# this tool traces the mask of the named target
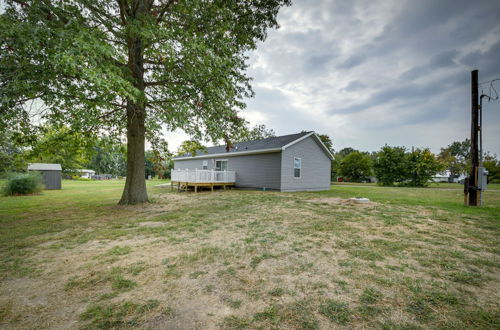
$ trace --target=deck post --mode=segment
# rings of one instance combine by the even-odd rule
[[[211,184],[211,189],[212,193],[214,190],[214,186],[215,185]]]
[[[198,186],[197,185],[193,186],[195,187],[195,193],[197,193],[197,190]]]

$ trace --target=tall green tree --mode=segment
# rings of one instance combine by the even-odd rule
[[[63,172],[68,173],[81,168],[88,162],[91,156],[92,150],[95,140],[90,140],[82,136],[80,133],[72,131],[69,127],[65,126],[43,125],[40,129],[35,141],[31,144],[31,148],[25,152],[25,157],[29,162],[52,163],[56,163],[61,164]]]
[[[322,142],[333,155],[334,152],[333,144],[332,140],[329,135],[325,134],[319,134],[318,136]]]
[[[498,159],[496,154],[487,153],[484,155],[483,162],[483,166],[487,169],[488,173],[488,182],[491,183],[500,183],[500,160]]]
[[[248,123],[242,127],[236,134],[236,135],[231,142],[236,143],[246,141],[256,140],[268,138],[277,136],[276,135],[273,129],[268,129],[265,125],[261,124],[262,125],[256,125],[252,127],[248,127]]]
[[[417,148],[413,150],[406,155],[407,173],[408,179],[407,184],[411,186],[419,187],[423,187],[428,185],[433,176],[444,168],[444,164],[440,162],[432,152],[428,148],[422,149]]]
[[[406,148],[402,147],[392,147],[385,145],[376,155],[373,167],[376,176],[378,180],[379,184],[388,186],[405,181],[408,177],[408,166],[406,154]]]
[[[445,165],[445,169],[451,173],[449,178],[450,182],[462,175],[466,175],[471,165],[471,158],[470,156],[471,144],[469,139],[465,139],[464,141],[456,141],[452,143],[446,147],[441,149],[440,153],[438,155],[438,159]]]
[[[164,178],[165,174],[170,174],[171,166],[173,166],[173,162],[171,160],[171,155],[169,152],[165,153],[162,153],[157,150],[147,150],[146,153],[146,179],[151,175],[151,177],[157,176],[161,179]]]
[[[127,178],[120,204],[132,204],[148,201],[145,180],[145,139],[157,144],[162,126],[172,129],[180,128],[199,139],[206,134],[214,140],[222,139],[228,130],[239,127],[238,110],[245,107],[243,99],[253,95],[245,70],[248,51],[256,48],[257,42],[265,40],[267,30],[278,26],[276,18],[280,6],[291,4],[289,0],[212,0],[73,0],[61,1],[39,0],[6,0],[5,12],[0,16],[0,85],[3,93],[0,103],[0,129],[13,122],[27,122],[30,117],[29,110],[24,105],[27,100],[40,99],[47,109],[41,116],[46,120],[66,123],[76,129],[94,134],[100,130],[117,134],[127,133]]]
[[[101,138],[93,147],[92,155],[88,163],[84,166],[93,170],[98,174],[111,174],[114,176],[126,176],[126,160],[127,150],[126,146],[127,145],[108,137]]]
[[[188,154],[195,155],[204,151],[206,148],[202,143],[196,140],[184,140],[178,148],[176,154],[178,156]]]
[[[339,167],[339,174],[343,177],[348,181],[359,182],[363,181],[364,179],[372,174],[372,160],[369,154],[360,152],[355,150],[343,158],[340,162]]]
[[[334,180],[337,176],[341,176],[340,171],[340,165],[342,160],[348,155],[353,152],[357,152],[358,151],[350,147],[346,147],[348,148],[344,148],[337,152],[332,155],[334,155],[334,159],[332,160],[331,171],[331,176]]]

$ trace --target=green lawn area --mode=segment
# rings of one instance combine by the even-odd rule
[[[237,190],[194,193],[170,192],[169,188],[154,187],[161,181],[148,181],[151,203],[135,206],[116,206],[124,181],[81,182],[63,180],[63,191],[45,191],[40,196],[0,197],[0,326],[8,328],[117,328],[164,329],[168,328],[283,329],[377,328],[384,329],[463,328],[499,329],[500,324],[500,190],[492,185],[484,195],[484,207],[476,208],[464,207],[461,185],[441,188],[389,188],[370,185],[333,185],[331,191],[288,193]],[[373,203],[364,205],[347,202],[348,197],[368,197]]]

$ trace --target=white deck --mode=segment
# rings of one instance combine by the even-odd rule
[[[236,178],[236,172],[232,171],[201,170],[196,169],[194,170],[184,170],[179,169],[171,171],[171,181],[174,182],[194,184],[201,183],[210,183],[214,184],[223,183],[234,183]]]

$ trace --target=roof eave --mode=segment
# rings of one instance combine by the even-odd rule
[[[232,157],[242,155],[260,154],[267,153],[279,152],[283,149],[281,148],[271,148],[267,149],[262,149],[247,151],[240,151],[223,153],[211,154],[206,154],[197,156],[185,157],[176,157],[171,160],[181,160],[196,159],[200,159],[218,157]]]

